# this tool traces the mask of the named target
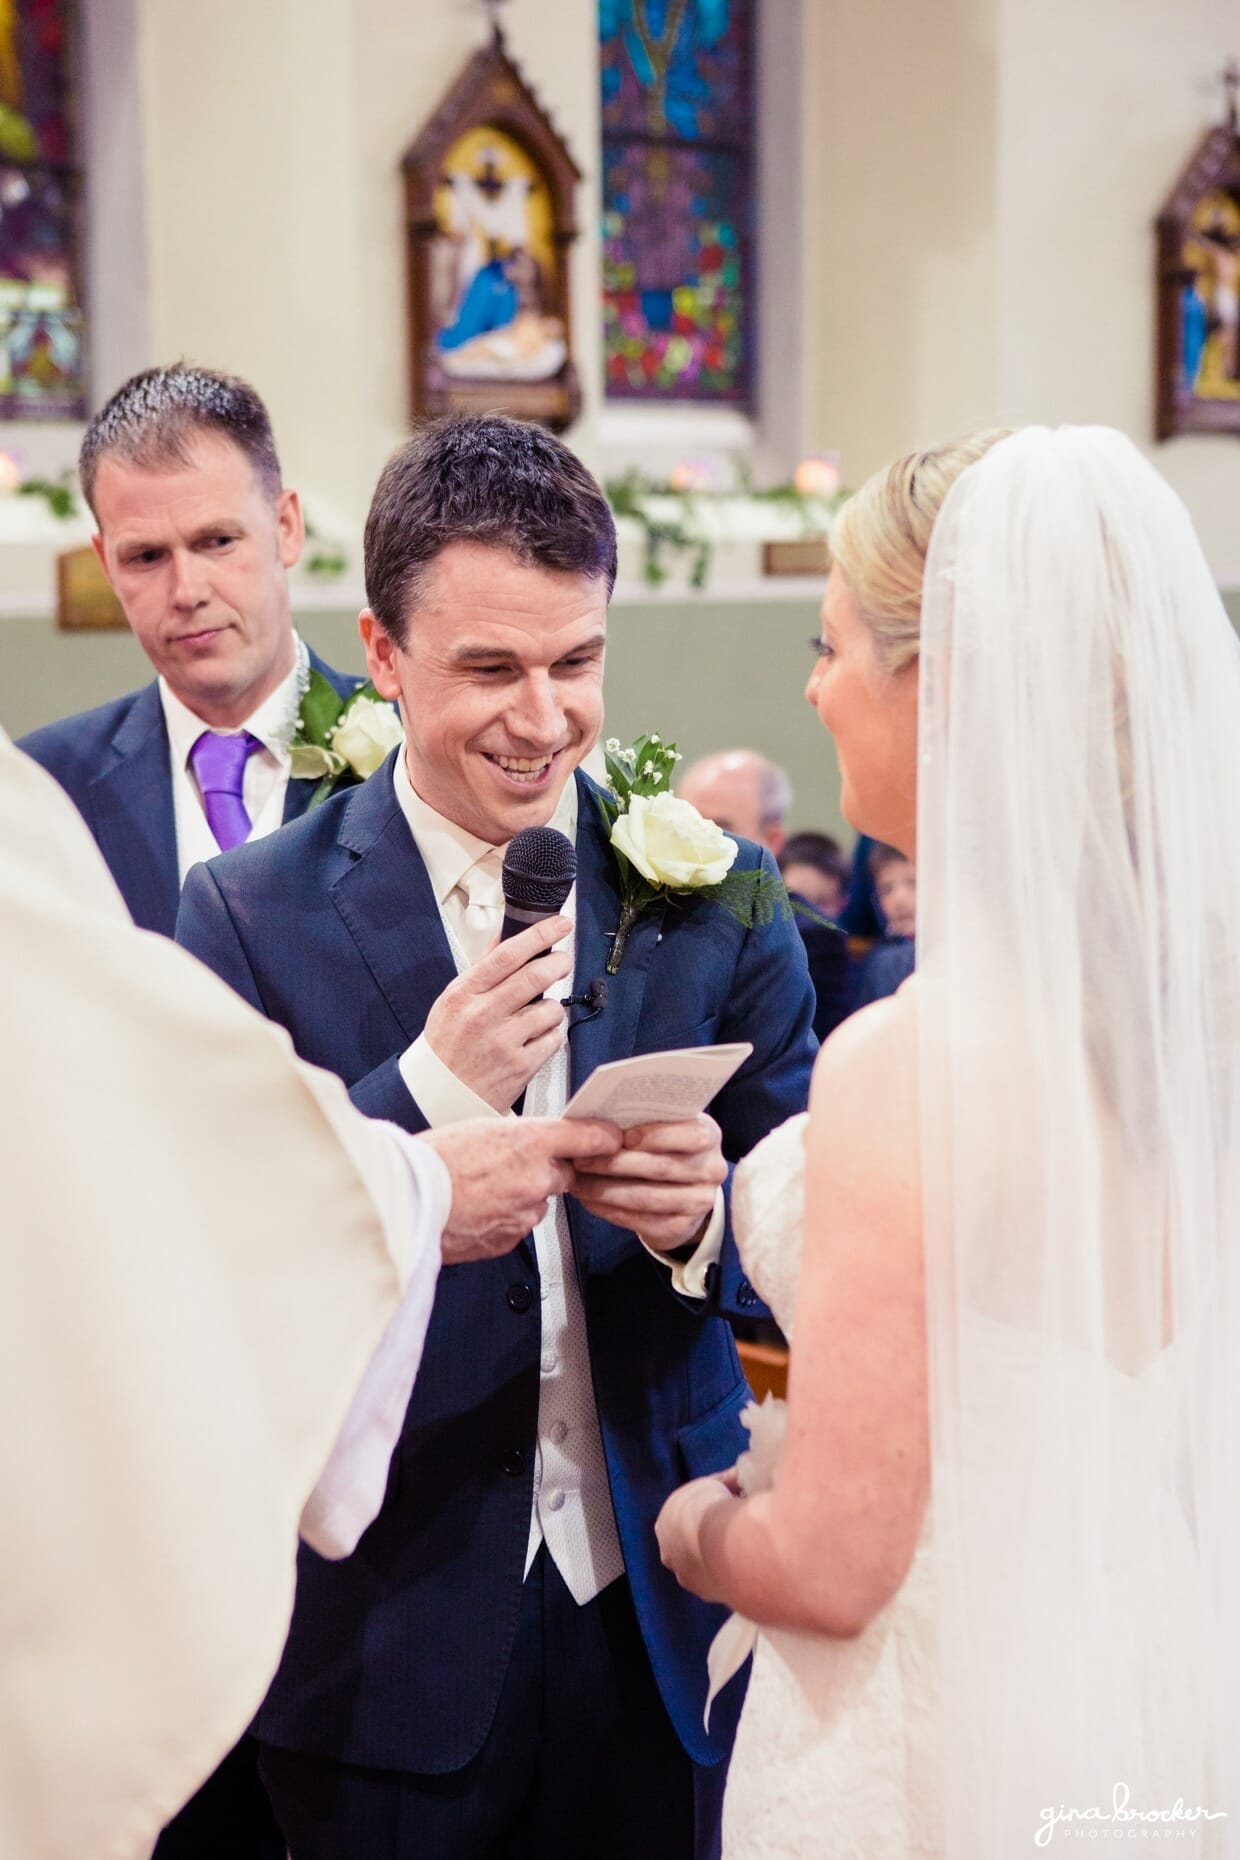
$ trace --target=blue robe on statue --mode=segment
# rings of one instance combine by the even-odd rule
[[[504,261],[495,258],[479,268],[467,288],[454,321],[439,332],[436,345],[443,351],[455,350],[478,336],[505,327],[514,321],[519,307],[518,291],[505,274]]]

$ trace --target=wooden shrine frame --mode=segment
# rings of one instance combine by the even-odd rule
[[[1206,134],[1157,218],[1157,340],[1155,399],[1156,433],[1159,441],[1187,432],[1240,433],[1240,390],[1234,399],[1198,393],[1185,376],[1185,298],[1197,275],[1184,259],[1184,244],[1195,236],[1192,215],[1207,195],[1222,193],[1233,199],[1240,213],[1240,126],[1237,115],[1237,90],[1240,86],[1240,70],[1232,63],[1223,76],[1228,95],[1227,121]]]
[[[496,21],[489,46],[475,54],[403,158],[408,290],[407,334],[412,415],[415,419],[430,414],[500,411],[562,430],[576,418],[580,408],[580,388],[572,352],[569,250],[577,236],[573,194],[581,175],[567,146],[506,50],[503,34]],[[449,378],[438,365],[433,347],[432,251],[443,235],[436,212],[435,192],[442,179],[444,158],[463,135],[474,128],[496,130],[516,143],[535,167],[550,199],[554,276],[545,280],[544,309],[564,326],[565,360],[554,375],[543,380]]]

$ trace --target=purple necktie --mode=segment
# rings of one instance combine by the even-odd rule
[[[227,850],[245,841],[249,835],[252,823],[243,801],[244,777],[249,756],[262,745],[249,731],[224,736],[207,730],[198,738],[190,752],[190,759],[204,803],[207,820],[221,850]]]

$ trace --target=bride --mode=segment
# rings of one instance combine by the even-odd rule
[[[747,1266],[793,1341],[787,1412],[750,1410],[752,1448],[732,1475],[696,1481],[671,1496],[657,1525],[664,1559],[685,1586],[736,1611],[711,1658],[716,1688],[757,1644],[725,1805],[724,1853],[734,1860],[992,1860],[1084,1839],[1188,1839],[1197,1855],[1240,1853],[1240,901],[1240,650],[1183,507],[1130,441],[1107,429],[1032,429],[911,456],[871,480],[841,514],[808,697],[837,743],[849,822],[918,860],[918,975],[843,1025],[820,1053],[808,1115],[772,1134],[738,1171],[733,1213]]]

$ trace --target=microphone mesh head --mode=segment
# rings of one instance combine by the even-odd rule
[[[575,847],[564,834],[551,827],[535,827],[519,831],[510,842],[503,861],[502,886],[505,899],[521,908],[553,914],[561,909],[574,883],[577,865]]]

